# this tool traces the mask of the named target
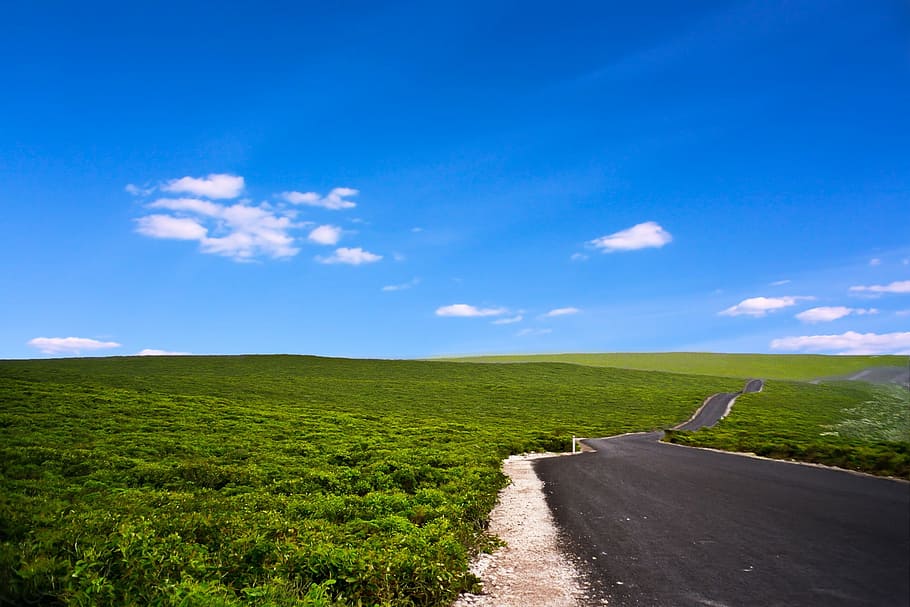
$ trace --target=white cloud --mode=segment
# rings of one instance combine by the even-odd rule
[[[435,312],[437,316],[448,317],[482,317],[499,316],[507,313],[509,311],[504,308],[479,308],[472,305],[464,304],[454,304],[438,308]]]
[[[874,258],[870,259],[869,264],[871,266],[878,266],[882,264],[881,259],[877,258]]]
[[[655,222],[649,221],[615,233],[592,240],[589,244],[605,252],[628,251],[646,248],[660,248],[672,241],[672,235]]]
[[[195,198],[162,198],[149,203],[148,208],[170,210],[174,215],[153,214],[137,219],[137,231],[143,235],[159,238],[199,241],[201,252],[229,257],[237,261],[248,261],[260,255],[281,258],[296,255],[300,249],[294,245],[294,239],[289,232],[301,224],[293,224],[290,216],[265,204],[253,206],[243,202],[227,205]]]
[[[384,292],[391,292],[405,290],[409,289],[419,284],[419,278],[413,278],[410,282],[394,285],[389,285],[383,286],[381,290]]]
[[[552,329],[544,328],[546,329],[535,329],[527,328],[519,331],[516,334],[517,337],[536,336],[541,336],[546,335],[552,333]]]
[[[770,286],[781,286],[786,285],[791,283],[792,281],[788,279],[783,279],[785,280],[780,280],[770,283]]]
[[[733,316],[745,315],[757,317],[763,317],[769,312],[795,305],[802,300],[811,300],[815,297],[801,296],[785,296],[783,297],[758,297],[745,299],[739,303],[724,310],[719,313],[720,315]]]
[[[585,254],[581,253],[575,253],[571,255],[570,260],[573,261],[584,261],[589,259],[589,256]]]
[[[565,307],[551,310],[542,316],[547,317],[554,317],[577,314],[582,310],[574,307]]]
[[[900,317],[910,316],[910,309],[906,309],[908,310],[900,310],[895,312],[896,315]]]
[[[135,355],[140,356],[184,356],[191,355],[191,353],[186,352],[170,351],[158,349],[143,349]]]
[[[802,321],[810,323],[827,322],[833,321],[847,316],[853,314],[858,315],[877,314],[878,310],[874,308],[865,309],[863,308],[853,308],[842,306],[826,306],[812,308],[797,314],[796,318]]]
[[[903,294],[910,293],[910,280],[904,281],[896,281],[887,285],[851,286],[849,290],[856,293],[868,293],[877,294],[890,293]]]
[[[291,257],[299,252],[289,231],[294,225],[289,217],[280,215],[265,207],[237,204],[222,208],[220,215],[220,224],[225,234],[219,237],[204,239],[201,243],[202,251],[231,257],[237,260],[247,260],[259,255],[267,255],[274,258]]]
[[[134,184],[127,184],[124,189],[128,193],[134,196],[147,196],[154,192],[156,188],[152,186],[141,187]]]
[[[904,258],[906,259],[902,259],[902,264],[905,265],[910,265],[910,258]]]
[[[185,240],[204,240],[208,232],[206,228],[194,219],[186,218],[179,218],[168,215],[153,214],[137,219],[137,231],[141,234],[155,238]]]
[[[517,323],[523,321],[523,315],[520,314],[513,317],[509,317],[496,320],[491,322],[496,325],[504,325]]]
[[[295,204],[319,207],[331,210],[339,210],[348,209],[356,207],[356,203],[345,199],[359,194],[358,190],[352,188],[340,187],[332,189],[324,198],[314,192],[309,192],[303,193],[295,191],[290,191],[282,192],[279,196],[290,203]]]
[[[219,217],[222,213],[225,207],[217,203],[193,198],[162,198],[147,204],[148,208],[171,210],[169,211],[183,212],[211,217]]]
[[[229,199],[239,197],[244,188],[244,177],[227,174],[211,174],[204,178],[185,177],[170,181],[160,188],[164,191],[175,193],[187,193],[212,199]]]
[[[28,345],[37,349],[43,353],[50,354],[79,354],[84,351],[92,351],[104,349],[109,349],[121,347],[121,344],[113,341],[101,341],[89,338],[71,337],[62,338],[56,337],[52,338],[42,337],[38,337],[27,341]]]
[[[165,185],[147,190],[131,184],[126,187],[127,191],[136,195],[145,195],[155,190],[174,193],[188,193],[194,196],[162,197],[147,204],[146,208],[164,212],[152,213],[136,219],[138,233],[155,238],[198,241],[200,252],[230,257],[236,261],[250,261],[258,257],[288,258],[300,253],[299,240],[293,230],[310,229],[307,239],[311,242],[331,246],[337,245],[344,232],[340,227],[298,220],[298,211],[284,202],[256,204],[246,197],[223,203],[217,199],[238,198],[244,189],[244,177],[225,174],[211,174],[203,178],[186,177],[169,181]],[[334,188],[324,198],[314,193],[285,192],[281,196],[287,201],[297,204],[308,204],[334,209],[355,207],[347,198],[359,192],[351,188]],[[331,256],[317,259],[324,263],[343,263],[355,265],[379,261],[382,257],[358,248],[339,248]]]
[[[330,245],[335,245],[340,240],[342,232],[340,227],[329,225],[321,225],[311,231],[308,236],[308,240],[317,244]]]
[[[358,265],[377,262],[381,260],[383,256],[366,251],[359,247],[351,248],[342,247],[335,250],[335,252],[330,257],[319,257],[315,258],[321,263],[328,264],[339,264]]]
[[[414,227],[409,230],[413,233],[419,233],[424,232],[424,228],[420,227]]]
[[[883,354],[910,354],[910,332],[900,332],[883,334],[869,333],[864,334],[850,331],[839,335],[823,335],[788,337],[773,340],[770,345],[772,349],[794,351],[823,352],[835,352],[839,354],[860,355]]]

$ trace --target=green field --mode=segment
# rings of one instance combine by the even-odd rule
[[[739,396],[729,415],[716,426],[693,432],[668,431],[667,440],[679,444],[753,453],[764,456],[812,462],[910,479],[910,391],[897,385],[877,386],[861,382],[837,382],[815,385],[792,382],[768,381],[763,391]]]
[[[0,604],[87,605],[359,605],[444,606],[476,582],[466,571],[470,556],[496,542],[484,533],[486,518],[504,481],[500,460],[513,452],[568,449],[572,435],[591,437],[670,427],[688,418],[710,393],[742,389],[743,380],[561,363],[477,364],[462,362],[350,360],[295,356],[109,358],[0,362]],[[716,428],[692,433],[670,432],[674,442],[831,463],[860,470],[910,477],[910,426],[907,390],[878,388],[863,383],[818,385],[772,380],[761,394],[741,395],[730,416]]]
[[[691,353],[582,353],[578,354],[550,354],[470,357],[447,359],[468,362],[557,362],[642,370],[652,370],[678,373],[747,378],[807,380],[845,375],[876,366],[908,366],[908,356],[847,356]]]
[[[876,386],[862,382],[827,381],[819,385],[801,383],[808,380],[845,376],[875,366],[908,366],[908,356],[848,356],[682,353],[581,353],[470,357],[451,359],[455,361],[489,363],[531,363],[547,361],[581,365],[729,377],[771,379],[762,393],[744,395],[738,398],[731,414],[715,427],[695,432],[669,432],[666,440],[679,444],[753,453],[770,457],[806,461],[910,479],[910,392],[896,385]]]
[[[686,419],[710,392],[739,389],[737,380],[557,364],[489,365],[437,362],[348,360],[282,356],[249,356],[0,361],[0,604],[98,605],[447,605],[474,582],[466,570],[470,554],[491,544],[482,529],[504,480],[499,461],[507,454],[529,450],[567,450],[572,435],[597,436],[670,426]]]

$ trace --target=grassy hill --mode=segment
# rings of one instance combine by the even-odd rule
[[[669,431],[665,440],[680,444],[751,453],[769,457],[812,462],[910,479],[910,391],[898,385],[876,386],[861,382],[839,382],[816,385],[792,382],[768,381],[763,392],[740,395],[729,415],[714,427],[692,432]]]
[[[799,380],[807,380],[845,375],[876,366],[908,366],[908,357],[891,355],[873,356],[786,355],[770,354],[667,353],[578,353],[567,354],[510,355],[455,358],[446,360],[469,362],[560,362],[596,366],[730,377]]]
[[[471,554],[492,544],[484,532],[486,518],[505,480],[500,471],[501,457],[526,450],[568,450],[572,435],[597,436],[670,427],[688,418],[710,393],[741,389],[740,379],[546,362],[519,364],[475,364],[463,362],[351,360],[295,356],[238,356],[234,357],[157,357],[0,361],[0,604],[89,605],[328,605],[443,606],[475,582],[466,569]],[[872,387],[770,382],[763,394],[741,396],[731,416],[713,433],[672,434],[674,441],[741,449],[772,445],[772,455],[824,459],[862,470],[910,473],[910,457],[899,426],[907,416],[898,399],[892,415],[867,424]],[[898,423],[897,436],[876,432]]]
[[[482,531],[503,481],[499,460],[516,451],[568,448],[572,434],[595,436],[668,426],[686,419],[710,391],[738,389],[740,381],[548,363],[525,365],[479,365],[439,362],[347,360],[281,356],[113,358],[0,362],[0,604],[149,605],[446,605],[473,582],[466,569],[470,554],[490,543]]]

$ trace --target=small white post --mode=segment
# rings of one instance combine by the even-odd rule
[[[572,441],[572,453],[575,454],[576,452],[576,438],[573,434]]]

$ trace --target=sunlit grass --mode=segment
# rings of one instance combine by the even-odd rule
[[[755,453],[771,457],[796,459],[832,465],[880,474],[910,478],[910,391],[898,386],[881,387],[859,382],[839,382],[819,385],[802,383],[773,381],[766,383],[763,392],[739,395],[729,415],[714,427],[691,432],[669,432],[668,440],[681,444]]]
[[[806,380],[850,374],[875,366],[908,366],[908,356],[846,356],[691,353],[569,353],[564,354],[513,355],[456,358],[448,360],[471,362],[563,362],[585,365],[671,372],[678,373],[749,378]]]
[[[0,362],[0,604],[157,605],[446,605],[474,582],[466,569],[470,554],[487,544],[483,526],[503,481],[500,459],[516,451],[569,449],[571,435],[597,436],[669,426],[688,418],[708,392],[739,388],[740,381],[557,364],[501,365],[254,356],[221,357],[128,358]]]
[[[858,406],[842,410],[847,419],[832,425],[831,431],[840,436],[857,439],[901,442],[910,442],[910,393],[905,388],[894,385],[876,386],[870,390],[870,398],[861,402]]]

